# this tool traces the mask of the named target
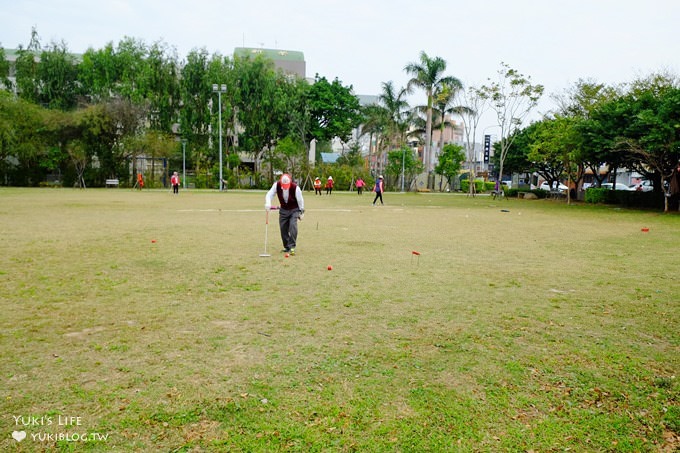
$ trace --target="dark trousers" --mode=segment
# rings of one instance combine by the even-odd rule
[[[179,185],[178,184],[174,184],[173,187],[173,192],[174,194],[178,194],[179,189]]]
[[[373,203],[374,205],[379,198],[380,200],[381,206],[383,203],[382,192],[376,192],[376,195],[374,199]]]
[[[300,213],[299,209],[291,210],[279,209],[279,219],[280,233],[284,249],[288,249],[289,250],[296,247],[296,243],[298,232],[298,221]]]

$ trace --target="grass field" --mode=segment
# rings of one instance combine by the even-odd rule
[[[0,189],[0,369],[1,373],[0,449],[4,451],[346,451],[396,452],[487,451],[678,451],[680,438],[680,216],[540,200],[503,200],[447,194],[385,194],[385,207],[371,207],[372,196],[341,193],[320,197],[305,193],[307,213],[300,227],[296,257],[283,257],[276,213],[269,224],[269,258],[262,258],[265,231],[264,192],[183,192],[174,197],[166,191],[31,189]]]

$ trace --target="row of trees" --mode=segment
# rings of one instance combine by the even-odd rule
[[[528,126],[525,122],[543,94],[543,87],[502,62],[496,78],[480,86],[464,88],[461,80],[446,74],[447,61],[421,52],[418,61],[405,65],[404,71],[411,77],[404,88],[385,81],[376,103],[361,108],[350,86],[317,75],[313,83],[277,72],[269,59],[211,56],[204,49],[194,50],[181,62],[173,49],[160,41],[149,46],[130,37],[99,50],[90,49],[78,59],[69,53],[64,42],[43,48],[34,29],[29,45],[18,50],[15,66],[16,86],[8,78],[10,66],[0,47],[0,123],[0,171],[6,184],[31,185],[43,180],[46,172],[57,172],[82,186],[129,174],[138,156],[170,159],[176,169],[182,157],[181,139],[186,142],[187,166],[198,174],[217,173],[219,130],[224,130],[227,168],[238,174],[240,151],[254,159],[256,176],[266,167],[271,182],[275,168],[292,172],[302,178],[312,172],[307,163],[310,141],[317,140],[319,152],[335,137],[347,143],[357,126],[370,143],[369,160],[382,163],[391,180],[407,189],[421,171],[445,175],[451,183],[466,159],[474,178],[473,162],[477,159],[475,138],[481,116],[490,109],[495,112],[499,131],[494,157],[500,175],[516,172],[537,172],[550,182],[568,178],[578,184],[588,169],[599,179],[603,165],[615,174],[616,168],[627,167],[648,176],[660,190],[678,158],[678,84],[675,77],[655,75],[618,88],[583,81],[561,96],[556,96],[557,112]],[[462,144],[433,147],[433,131],[452,127],[454,118],[461,121],[464,136]],[[351,174],[367,177],[358,143],[354,142],[341,160]],[[426,94],[426,104],[413,107],[405,99],[417,88]],[[218,115],[214,84],[225,91],[220,95],[222,114]],[[414,147],[422,147],[422,156],[413,153]]]
[[[543,87],[503,62],[495,80],[489,79],[486,84],[477,87],[471,86],[466,89],[458,78],[446,74],[447,62],[439,57],[431,57],[422,51],[419,60],[406,65],[404,69],[411,77],[405,87],[397,89],[392,82],[383,83],[377,104],[366,108],[363,132],[376,135],[377,149],[396,149],[410,141],[424,144],[421,166],[414,169],[444,175],[452,188],[452,178],[459,174],[463,162],[467,161],[471,179],[475,177],[474,164],[477,159],[476,136],[480,118],[490,107],[496,114],[500,136],[497,149],[497,161],[502,175],[505,159],[517,133],[521,128],[543,93]],[[446,127],[456,128],[455,118],[461,121],[464,136],[461,147],[447,148],[443,142],[444,131]],[[411,108],[405,98],[416,88],[425,92],[427,104]],[[439,129],[439,149],[433,149],[432,142],[433,131]]]
[[[30,185],[44,180],[46,172],[60,173],[66,183],[103,185],[104,179],[128,175],[138,156],[146,156],[154,164],[159,158],[170,159],[176,169],[185,149],[188,166],[197,174],[217,172],[219,129],[214,83],[225,90],[220,96],[228,168],[239,169],[238,152],[245,152],[254,159],[256,175],[266,161],[270,180],[274,169],[285,169],[301,175],[310,173],[306,166],[310,142],[316,139],[320,151],[335,137],[347,143],[353,130],[361,124],[362,134],[369,134],[371,161],[385,163],[384,172],[407,179],[406,188],[422,170],[433,171],[452,179],[465,157],[439,146],[437,160],[432,145],[432,132],[450,126],[452,114],[481,115],[482,111],[453,105],[462,89],[461,81],[445,74],[446,61],[422,52],[418,62],[406,64],[404,70],[412,77],[405,88],[396,89],[390,81],[384,84],[378,103],[361,109],[351,86],[317,76],[313,84],[275,71],[272,62],[260,57],[253,59],[210,55],[204,50],[193,50],[181,63],[174,50],[161,41],[150,45],[125,37],[116,47],[111,43],[102,49],[90,49],[78,59],[69,53],[65,43],[55,43],[43,48],[34,29],[29,46],[19,48],[15,63],[15,85],[7,77],[10,67],[0,47],[0,75],[5,94],[0,95],[0,112],[4,127],[0,127],[0,170],[5,184]],[[426,93],[426,105],[411,108],[404,97],[419,88]],[[411,149],[421,144],[425,145],[421,159]],[[186,143],[186,149],[179,146],[179,138]],[[356,142],[348,149],[358,152]],[[474,139],[465,147],[474,149]]]
[[[8,77],[9,63],[0,47],[0,81],[4,88],[0,94],[0,167],[5,183],[21,185],[37,184],[51,170],[69,175],[80,184],[103,184],[105,179],[129,174],[129,165],[142,155],[152,158],[172,158],[176,164],[183,157],[179,139],[186,140],[187,166],[199,173],[204,169],[214,169],[218,161],[218,130],[223,129],[228,167],[238,167],[238,150],[251,155],[259,172],[262,162],[271,162],[270,169],[282,167],[301,175],[312,139],[325,144],[336,137],[346,141],[360,122],[360,105],[350,86],[318,76],[312,84],[275,70],[272,62],[262,57],[244,58],[210,55],[204,50],[193,50],[181,63],[173,50],[161,42],[149,46],[133,38],[125,38],[116,46],[110,44],[100,50],[90,49],[77,60],[62,42],[42,49],[35,30],[29,45],[18,50],[15,66],[16,80],[14,87]],[[223,124],[218,126],[217,95],[213,90],[214,83],[227,90],[220,94]]]
[[[558,108],[555,113],[516,132],[513,144],[509,150],[506,168],[512,172],[536,172],[549,182],[567,180],[575,186],[580,187],[587,172],[592,175],[597,186],[607,179],[616,182],[617,169],[623,168],[636,171],[652,182],[659,198],[663,196],[667,183],[680,158],[680,85],[676,76],[666,74],[654,74],[625,85],[612,87],[590,81],[580,81],[571,89],[555,98]],[[665,211],[669,210],[669,197],[664,197]]]

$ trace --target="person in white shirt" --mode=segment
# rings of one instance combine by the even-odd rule
[[[304,216],[304,201],[301,190],[288,174],[283,174],[279,180],[275,182],[265,196],[265,210],[271,210],[271,202],[276,194],[280,204],[279,213],[279,223],[282,242],[284,247],[282,252],[289,253],[295,256],[295,251],[298,232],[298,220],[302,220]]]

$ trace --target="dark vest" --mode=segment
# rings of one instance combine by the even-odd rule
[[[288,202],[284,202],[283,194],[283,190],[279,181],[276,188],[277,195],[280,203],[280,207],[285,210],[294,210],[299,208],[295,194],[296,194],[297,185],[291,182],[289,190]]]

